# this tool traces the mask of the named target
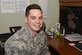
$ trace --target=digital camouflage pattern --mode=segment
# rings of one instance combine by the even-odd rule
[[[46,35],[42,32],[38,33],[37,35],[33,37],[29,31],[26,27],[24,27],[22,28],[14,34],[6,41],[4,45],[5,49],[5,55],[50,55],[47,44],[47,40]]]

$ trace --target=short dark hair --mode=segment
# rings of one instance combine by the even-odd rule
[[[26,7],[25,16],[28,16],[29,15],[29,11],[32,9],[36,9],[41,10],[42,13],[42,10],[40,6],[36,4],[30,4],[30,5]]]

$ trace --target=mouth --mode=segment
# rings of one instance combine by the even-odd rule
[[[40,25],[37,25],[34,27],[39,28],[40,28]]]
[[[39,28],[40,28],[41,25],[34,25],[34,27]]]

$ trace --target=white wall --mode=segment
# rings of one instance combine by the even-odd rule
[[[0,11],[0,33],[5,33],[10,32],[9,29],[10,26],[20,26],[18,25],[23,26],[25,26],[24,21],[24,13],[19,13],[21,14],[17,13],[15,13],[11,14],[13,13],[9,14],[2,14]],[[52,25],[56,26],[54,25],[58,22],[59,18],[59,0],[48,0],[48,17],[44,18],[44,20],[46,24],[47,27],[51,27]],[[36,3],[37,4],[39,0],[30,0],[30,3]],[[0,9],[1,9],[1,8],[0,7]]]

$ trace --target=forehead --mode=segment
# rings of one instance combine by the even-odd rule
[[[41,15],[42,15],[42,14],[41,10],[37,9],[31,9],[29,12],[29,14],[38,15],[38,14]]]

